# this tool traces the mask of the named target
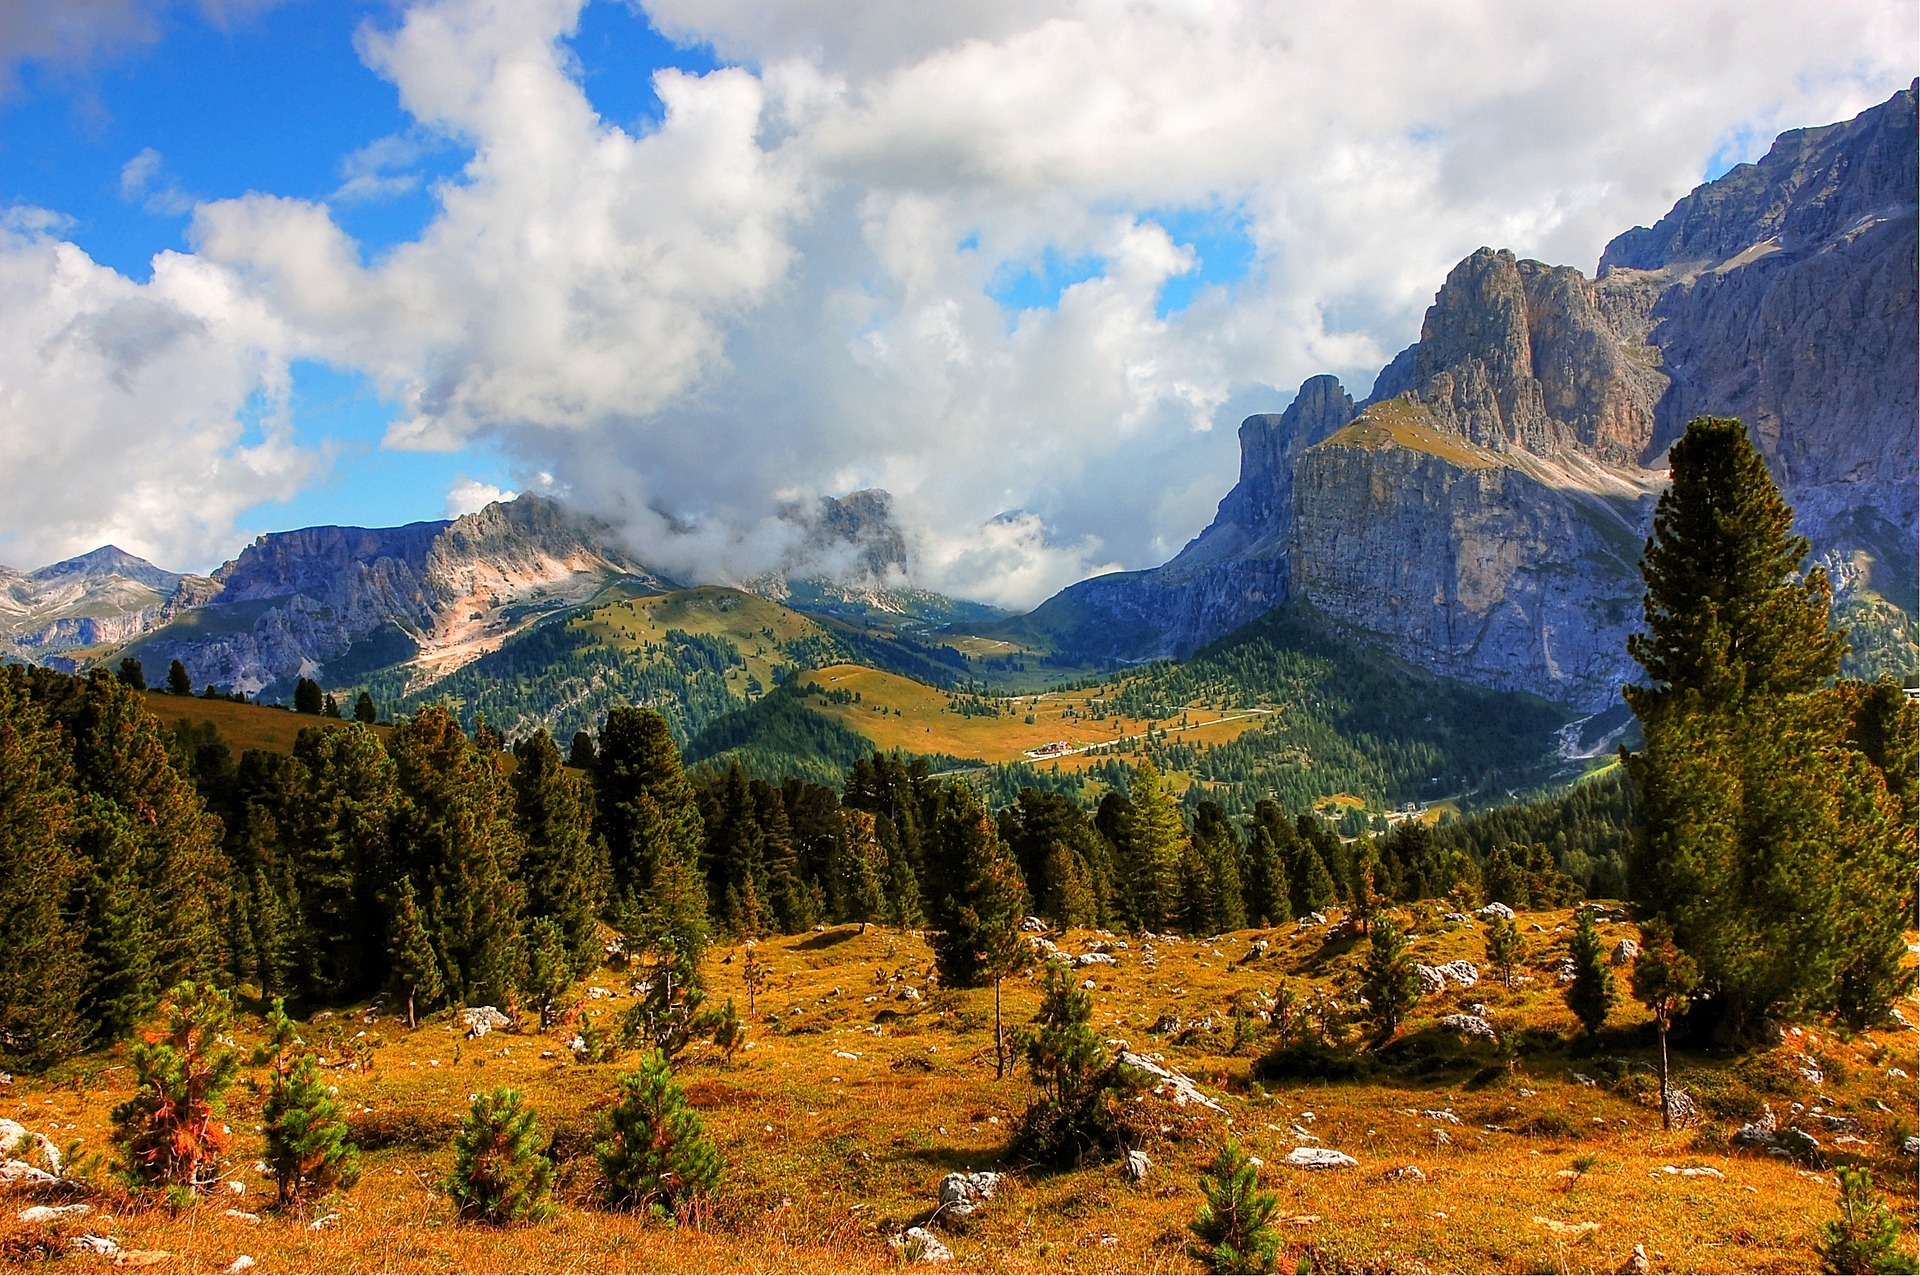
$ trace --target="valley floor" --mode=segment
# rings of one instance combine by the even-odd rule
[[[1694,1126],[1663,1134],[1641,1069],[1653,1046],[1637,1006],[1618,1005],[1596,1053],[1571,1053],[1572,1022],[1554,974],[1572,927],[1568,912],[1522,914],[1526,981],[1510,992],[1486,970],[1479,926],[1411,912],[1418,961],[1481,963],[1481,982],[1425,998],[1402,1034],[1395,1071],[1347,1084],[1253,1078],[1261,1043],[1233,1049],[1234,997],[1336,987],[1360,959],[1361,940],[1297,926],[1197,941],[1075,933],[1052,937],[1070,955],[1111,943],[1116,961],[1075,972],[1095,981],[1095,1030],[1188,1075],[1225,1112],[1146,1098],[1158,1135],[1144,1147],[1153,1165],[1138,1185],[1113,1164],[1060,1173],[1022,1172],[964,1229],[943,1218],[931,1224],[965,1271],[1202,1271],[1183,1249],[1199,1197],[1194,1179],[1229,1130],[1263,1161],[1262,1184],[1278,1194],[1283,1271],[1618,1271],[1640,1243],[1657,1271],[1817,1271],[1814,1243],[1836,1200],[1832,1173],[1734,1149],[1731,1133],[1764,1106],[1786,1119],[1803,1103],[1829,1154],[1870,1164],[1913,1245],[1915,1164],[1898,1146],[1915,1128],[1916,1037],[1909,1031],[1844,1036],[1805,1027],[1756,1056],[1681,1055],[1676,1066],[1705,1110]],[[51,1226],[109,1236],[158,1271],[225,1271],[244,1253],[259,1271],[879,1270],[902,1265],[886,1241],[931,1213],[940,1177],[953,1170],[994,1168],[1031,1093],[1023,1068],[994,1080],[992,992],[929,989],[930,955],[918,934],[843,926],[759,945],[774,974],[747,1016],[741,949],[715,948],[705,968],[712,998],[740,1003],[751,1043],[731,1060],[690,1049],[676,1071],[727,1163],[727,1177],[704,1225],[677,1229],[597,1205],[591,1130],[624,1065],[576,1065],[565,1046],[579,1022],[467,1039],[445,1012],[411,1032],[386,1009],[316,1016],[302,1033],[323,1052],[364,1153],[360,1185],[303,1215],[278,1215],[256,1163],[261,1095],[254,1073],[229,1092],[237,1190],[177,1212],[102,1190],[87,1213]],[[503,1084],[523,1089],[555,1143],[561,1204],[549,1222],[502,1229],[459,1223],[439,1182],[470,1095]],[[106,1147],[109,1109],[130,1090],[130,1070],[118,1051],[0,1087],[0,1112],[54,1139]],[[1478,1007],[1498,1024],[1520,1015],[1535,1035],[1515,1071],[1433,1026],[1437,1017]],[[0,1213],[0,1262],[65,1272],[108,1263],[85,1255],[33,1262],[46,1229],[17,1219],[34,1198],[13,1193]],[[631,1003],[624,975],[601,969],[582,986],[580,1013],[607,1016]],[[1333,1147],[1357,1159],[1355,1168],[1308,1172],[1284,1164],[1296,1146]],[[1005,984],[1008,1029],[1029,1019],[1038,1003],[1038,971]],[[370,1063],[341,1064],[371,1043]],[[1633,930],[1607,924],[1608,945]],[[261,1030],[250,1016],[241,1045]]]

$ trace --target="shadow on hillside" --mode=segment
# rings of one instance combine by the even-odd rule
[[[813,934],[791,946],[795,951],[817,951],[835,946],[857,937],[860,933],[859,926],[849,926],[832,929],[821,933]]]

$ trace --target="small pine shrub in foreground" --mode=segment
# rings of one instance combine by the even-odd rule
[[[1869,1276],[1880,1273],[1903,1273],[1916,1271],[1916,1257],[1899,1249],[1900,1225],[1873,1186],[1871,1172],[1863,1168],[1840,1168],[1839,1216],[1824,1225],[1817,1247],[1825,1272]]]
[[[324,1196],[336,1188],[349,1189],[359,1180],[358,1152],[349,1140],[343,1104],[329,1092],[318,1072],[314,1053],[304,1048],[281,1003],[276,1002],[268,1021],[268,1036],[257,1058],[269,1064],[271,1076],[269,1096],[263,1110],[268,1160],[276,1175],[277,1203],[283,1207]]]
[[[504,1087],[476,1097],[455,1143],[455,1166],[445,1185],[464,1218],[498,1224],[543,1218],[547,1212],[554,1173],[552,1162],[543,1154],[535,1115],[518,1091]]]
[[[696,1112],[689,1106],[664,1054],[656,1050],[634,1071],[621,1077],[619,1099],[604,1113],[594,1150],[604,1176],[604,1199],[616,1208],[636,1208],[679,1218],[718,1187],[724,1167]]]
[[[1236,1142],[1229,1138],[1220,1148],[1209,1172],[1198,1179],[1205,1201],[1190,1227],[1198,1242],[1189,1245],[1189,1253],[1216,1273],[1265,1273],[1273,1271],[1278,1241],[1267,1224],[1278,1203],[1275,1194],[1259,1190],[1256,1168]]]
[[[212,985],[187,982],[172,989],[167,1000],[168,1030],[136,1045],[131,1053],[136,1082],[134,1095],[113,1110],[114,1138],[121,1151],[123,1176],[133,1187],[160,1187],[186,1199],[218,1178],[220,1161],[232,1137],[220,1119],[222,1093],[231,1085],[240,1063],[236,1054],[218,1041],[232,1021],[231,997]]]

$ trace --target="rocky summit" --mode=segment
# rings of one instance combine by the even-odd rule
[[[1426,314],[1419,341],[1392,360],[1360,403],[1332,376],[1309,378],[1283,414],[1250,416],[1240,429],[1241,475],[1210,526],[1164,567],[1081,581],[1009,628],[1081,657],[1130,659],[1185,654],[1295,596],[1428,668],[1484,685],[1533,692],[1588,712],[1607,708],[1633,674],[1623,640],[1640,623],[1637,560],[1665,474],[1665,451],[1696,415],[1744,418],[1809,537],[1847,596],[1860,594],[1911,618],[1916,606],[1916,292],[1916,113],[1913,87],[1846,123],[1781,134],[1767,155],[1695,190],[1652,228],[1634,228],[1609,243],[1595,277],[1483,247],[1453,268]]]
[[[455,519],[378,529],[326,525],[262,536],[212,574],[213,597],[127,649],[151,669],[180,658],[195,682],[250,692],[287,690],[300,675],[341,682],[367,670],[408,662],[427,680],[477,658],[552,611],[583,603],[617,580],[649,593],[673,587],[631,556],[610,527],[540,496],[525,495]]]
[[[169,572],[111,545],[27,573],[0,567],[0,658],[50,663],[67,653],[124,642],[160,626],[180,611],[208,600],[219,588],[206,577]]]

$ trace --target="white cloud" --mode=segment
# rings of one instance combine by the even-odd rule
[[[1305,375],[1337,370],[1355,392],[1418,328],[1419,316],[1452,262],[1486,242],[1590,269],[1611,234],[1662,215],[1716,151],[1790,127],[1848,117],[1910,78],[1910,0],[1632,2],[1545,7],[1528,0],[1307,6],[1108,0],[901,5],[880,0],[651,0],[655,24],[741,64],[703,76],[660,73],[661,124],[637,137],[596,118],[567,47],[579,0],[431,0],[359,40],[363,59],[393,82],[422,135],[455,137],[473,156],[424,233],[369,264],[322,204],[261,194],[199,206],[181,265],[262,317],[260,385],[294,354],[367,371],[406,410],[388,435],[392,446],[437,448],[485,438],[553,489],[624,522],[662,567],[682,575],[737,578],[776,562],[792,545],[781,503],[871,485],[892,490],[926,585],[1024,604],[1099,566],[1150,566],[1196,532],[1234,476],[1233,425],[1245,411],[1278,409]],[[1252,273],[1164,320],[1155,313],[1162,285],[1195,265],[1149,210],[1212,208],[1242,218],[1253,243]],[[1005,263],[1033,263],[1051,248],[1061,259],[1101,258],[1105,273],[1066,289],[1056,307],[1009,316],[985,292]],[[377,196],[411,172],[406,137],[375,142],[344,162],[338,201]],[[235,411],[210,390],[200,417],[218,435]]]
[[[151,146],[139,152],[122,167],[119,184],[121,197],[130,202],[139,202],[149,212],[175,216],[192,211],[196,201],[180,185],[176,177],[167,172],[162,154]]]
[[[477,512],[492,503],[514,500],[518,493],[473,479],[461,477],[451,487],[446,497],[446,510],[448,518],[457,518],[463,515]]]

